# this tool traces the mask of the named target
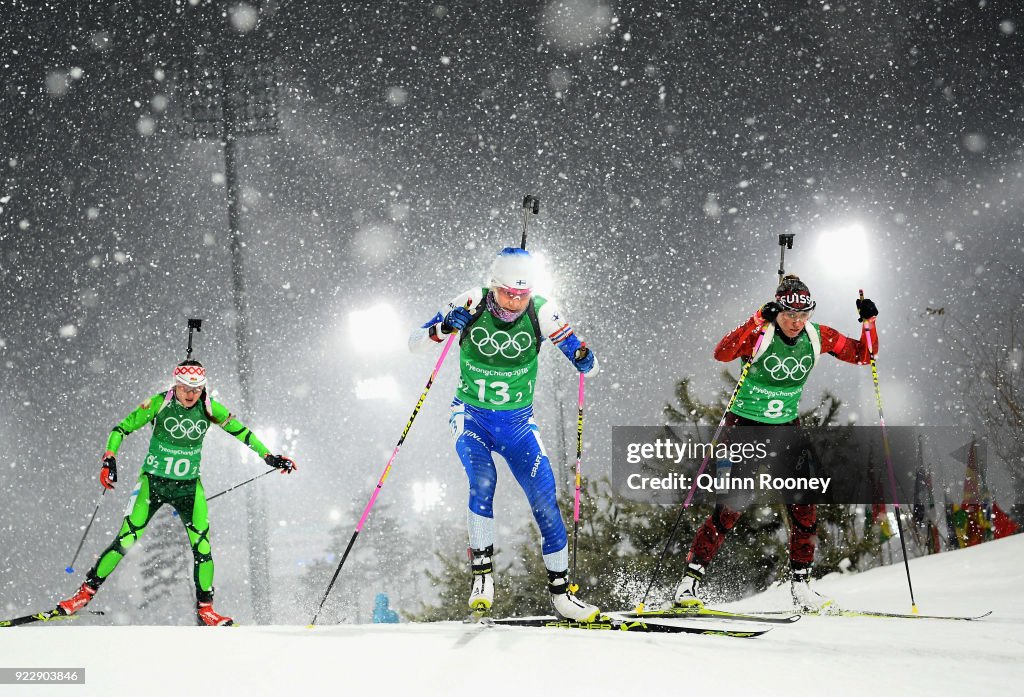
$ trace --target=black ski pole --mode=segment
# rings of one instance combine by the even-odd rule
[[[521,245],[521,249],[525,250],[527,241],[527,230],[529,217],[531,213],[536,216],[539,212],[540,203],[538,198],[531,195],[524,196],[522,207],[523,217],[523,225]]]
[[[877,368],[877,364],[869,327],[865,333],[870,360],[873,384],[878,408],[884,450],[898,531],[900,539],[913,614],[918,614],[919,610],[916,604],[912,584],[906,545],[901,518],[899,499],[885,423]],[[864,293],[862,288],[859,292],[859,299],[864,300]]]
[[[231,491],[241,487],[262,477],[279,470],[276,468],[272,468],[247,480],[234,485],[207,498],[208,502]]]
[[[670,547],[675,538],[684,513],[690,506],[695,493],[697,481],[706,468],[710,459],[711,452],[715,449],[725,425],[726,419],[747,376],[754,359],[752,355],[745,363],[722,416],[711,442],[711,447],[707,452],[700,467],[695,475],[687,496],[679,510],[664,547],[656,563],[648,585],[642,598],[637,607],[637,612],[642,612],[648,597],[659,576],[661,568]],[[778,241],[780,248],[780,266],[778,272],[780,285],[785,274],[784,265],[784,253],[787,248],[792,249],[794,234],[779,234]],[[763,322],[758,330],[758,338],[754,348],[753,355],[757,354],[763,340],[767,322]]]
[[[86,538],[90,530],[97,515],[100,505],[107,490],[108,489],[104,488],[84,532],[72,559],[71,563],[65,568],[66,573],[70,574],[74,573],[74,565],[80,552],[83,547]]]

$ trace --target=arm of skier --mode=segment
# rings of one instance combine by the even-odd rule
[[[126,436],[151,422],[163,404],[164,394],[158,393],[142,403],[111,430],[106,446],[104,458],[116,456],[120,446]]]
[[[105,489],[113,490],[117,479],[116,454],[125,436],[147,424],[154,418],[162,405],[164,394],[156,394],[145,401],[111,430],[102,459],[102,466],[100,474],[100,482]]]
[[[861,334],[859,339],[854,339],[846,336],[826,325],[818,325],[821,338],[821,352],[829,353],[842,361],[858,365],[868,364],[871,358],[868,339],[870,335],[870,348],[877,355],[879,348],[878,334],[874,322],[879,312],[871,300],[858,300],[857,306],[861,325]]]
[[[298,468],[295,462],[289,458],[282,455],[276,455],[272,453],[268,449],[249,428],[244,425],[221,404],[214,400],[210,401],[211,412],[214,422],[218,424],[228,433],[247,446],[254,452],[261,457],[268,466],[279,469],[281,474],[289,474]]]
[[[270,450],[262,443],[252,431],[238,420],[226,407],[215,400],[211,400],[210,404],[213,420],[225,431],[247,446],[261,458],[265,460]]]
[[[410,351],[417,353],[423,353],[429,351],[432,347],[445,342],[454,329],[444,322],[451,314],[459,308],[464,308],[471,314],[475,313],[483,301],[483,294],[481,288],[475,288],[464,292],[454,298],[442,308],[429,320],[423,325],[415,329],[410,335],[408,343]],[[450,318],[455,321],[454,317]]]
[[[822,353],[828,353],[845,362],[858,365],[863,365],[870,362],[870,355],[868,351],[867,332],[871,331],[871,345],[877,355],[879,347],[877,331],[873,321],[863,322],[861,335],[859,339],[846,336],[832,328],[825,325],[819,325]]]
[[[731,362],[739,358],[748,358],[753,355],[755,346],[759,335],[759,329],[766,321],[762,316],[760,308],[744,323],[722,338],[714,350],[714,359],[723,362]]]
[[[542,336],[551,341],[552,345],[559,349],[578,371],[585,374],[589,377],[594,377],[599,371],[599,366],[596,355],[576,334],[555,301],[549,299],[538,309],[537,314]]]

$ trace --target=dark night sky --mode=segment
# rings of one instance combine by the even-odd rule
[[[15,577],[30,573],[17,515],[27,515],[37,494],[55,513],[36,521],[49,542],[39,556],[59,558],[94,501],[98,457],[108,429],[149,392],[157,390],[183,351],[185,316],[207,317],[199,351],[226,403],[238,399],[221,147],[180,137],[174,83],[199,52],[271,56],[278,67],[281,131],[240,143],[245,257],[256,373],[252,424],[299,428],[296,453],[308,469],[273,500],[274,513],[301,530],[294,502],[303,500],[318,554],[328,509],[361,509],[431,365],[401,350],[355,354],[351,339],[376,327],[349,327],[347,313],[383,300],[396,308],[404,329],[425,320],[442,301],[478,281],[492,253],[518,240],[518,203],[526,192],[541,197],[543,211],[531,228],[531,247],[544,252],[557,280],[556,295],[606,365],[593,387],[588,422],[592,472],[608,468],[611,425],[655,423],[676,379],[690,374],[705,393],[721,388],[710,350],[717,340],[768,298],[775,281],[778,232],[798,233],[787,268],[802,275],[819,299],[818,321],[855,333],[855,290],[865,286],[881,307],[882,371],[891,422],[959,423],[965,419],[943,324],[921,316],[926,307],[946,307],[998,342],[1006,313],[1021,313],[1024,63],[1019,2],[452,2],[49,2],[0,0],[3,90],[0,94],[0,370],[7,387],[0,433],[13,464],[2,480],[17,501],[2,533]],[[408,478],[433,476],[449,483],[448,518],[461,520],[462,474],[443,434],[454,372],[449,365],[402,455]],[[828,361],[816,373],[808,394],[833,388],[864,421],[875,418],[870,382],[863,372]],[[818,235],[854,220],[866,228],[868,271],[845,278],[842,262],[816,254]],[[351,398],[356,377],[391,372],[402,386],[398,400],[363,403]],[[537,415],[551,451],[557,451],[555,399],[541,395]],[[251,476],[253,458],[208,473],[218,485]],[[548,355],[544,370],[563,389],[571,379],[567,367]],[[570,29],[598,27],[587,46],[565,43]],[[246,8],[260,11],[253,31],[236,31]],[[240,457],[222,438],[208,456]],[[225,526],[240,525],[241,509],[223,513]],[[395,500],[409,488],[396,474]]]

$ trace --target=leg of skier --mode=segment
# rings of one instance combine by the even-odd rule
[[[93,567],[88,571],[86,580],[72,597],[58,603],[59,608],[63,614],[70,615],[79,611],[89,603],[103,582],[114,570],[129,550],[142,535],[146,526],[164,502],[152,495],[150,475],[142,473],[127,507],[127,512],[119,532],[110,545],[101,553]]]
[[[568,542],[564,523],[557,501],[555,480],[536,425],[529,413],[523,415],[526,419],[512,425],[508,439],[498,448],[498,452],[506,459],[515,478],[524,491],[542,536],[542,552],[548,575],[548,590],[556,613],[563,618],[581,622],[591,622],[598,618],[600,611],[598,607],[578,599],[570,587],[568,567]]]
[[[687,568],[674,596],[674,606],[684,608],[701,608],[704,604],[700,596],[700,588],[708,566],[724,543],[725,537],[738,521],[743,511],[753,500],[747,492],[716,492],[716,507],[696,532],[687,556]],[[745,442],[753,436],[748,433],[738,433],[732,430],[738,426],[748,426],[753,423],[744,421],[734,414],[728,412],[721,423],[725,429],[722,443]],[[726,468],[729,475],[738,476],[746,463],[734,463],[730,461],[722,461],[715,464],[718,475],[722,467]]]
[[[473,582],[468,602],[470,609],[476,613],[485,613],[492,607],[494,594],[492,561],[494,538],[493,501],[497,477],[495,465],[491,455],[491,440],[486,430],[471,416],[467,416],[465,405],[457,400],[452,406],[450,423],[457,453],[466,471],[469,482],[469,495],[467,517]]]
[[[791,588],[794,603],[801,611],[818,614],[833,614],[841,610],[833,601],[810,588],[811,572],[817,540],[816,534],[817,530],[816,505],[812,504],[787,504],[792,523],[792,529],[790,543],[790,557],[792,573]]]
[[[209,533],[208,510],[204,487],[199,479],[176,483],[177,494],[171,502],[177,511],[188,536],[194,559],[193,573],[197,603],[196,610],[197,624],[208,626],[227,626],[233,624],[233,618],[217,613],[212,607],[214,596],[214,566]]]
[[[723,544],[727,534],[736,524],[742,513],[731,509],[720,502],[696,533],[687,557],[687,569],[683,579],[677,588],[675,596],[675,605],[681,607],[703,607],[703,602],[699,596],[699,589],[708,566]]]

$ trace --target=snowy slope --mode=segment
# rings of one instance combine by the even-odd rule
[[[190,693],[260,696],[370,694],[385,695],[498,695],[557,690],[567,694],[748,695],[942,695],[957,694],[1020,695],[1024,677],[1024,534],[975,548],[914,560],[911,566],[916,597],[922,613],[977,613],[993,609],[993,616],[978,622],[805,617],[792,626],[780,626],[759,639],[483,627],[454,624],[373,626],[192,628],[188,627],[89,627],[85,616],[73,624],[23,627],[0,632],[0,667],[87,667],[86,686],[0,686],[0,695],[118,695],[130,693],[174,697]],[[848,608],[906,611],[910,608],[902,565],[823,579],[817,586]],[[778,588],[733,605],[744,610],[785,607],[787,590]]]

